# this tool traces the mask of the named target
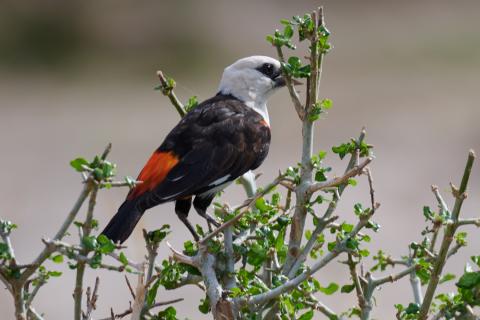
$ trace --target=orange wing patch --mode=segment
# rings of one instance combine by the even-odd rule
[[[264,126],[269,127],[269,125],[265,119],[262,119],[260,122],[261,125]]]
[[[176,155],[172,152],[163,152],[155,151],[150,158],[138,176],[137,180],[143,182],[131,190],[131,191],[126,199],[131,200],[144,193],[144,192],[153,190],[156,186],[162,182],[170,171],[179,161]]]

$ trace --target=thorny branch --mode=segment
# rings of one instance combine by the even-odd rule
[[[289,92],[292,101],[300,120],[304,121],[306,117],[306,113],[302,104],[300,101],[300,98],[294,86],[293,80],[290,74],[288,74],[282,67],[282,74],[286,81],[286,86]],[[280,46],[276,46],[277,54],[279,58],[279,61],[283,64],[286,62],[284,56],[282,48]]]
[[[456,229],[461,226],[470,225],[480,226],[480,218],[460,219],[459,215],[463,201],[466,197],[466,189],[474,157],[473,151],[470,152],[460,188],[451,187],[456,200],[452,213],[453,223],[447,224],[439,253],[435,253],[435,246],[442,224],[435,226],[427,260],[435,266],[422,304],[421,289],[414,287],[419,284],[415,272],[419,267],[412,256],[404,260],[391,260],[391,265],[399,264],[405,267],[400,271],[377,279],[369,273],[358,272],[355,252],[347,246],[347,241],[363,234],[361,230],[366,227],[380,205],[375,200],[372,175],[368,166],[374,158],[368,156],[360,163],[360,148],[365,136],[364,129],[356,142],[358,147],[352,155],[344,174],[324,182],[315,183],[312,178],[313,121],[308,117],[318,99],[323,57],[325,53],[317,45],[320,30],[324,28],[323,10],[320,8],[309,15],[314,22],[314,30],[307,38],[310,42],[309,60],[311,72],[307,79],[306,97],[304,106],[295,88],[296,80],[282,68],[291,99],[302,124],[303,141],[299,184],[282,174],[261,191],[257,192],[253,173],[249,172],[239,179],[249,198],[243,204],[232,209],[225,207],[225,212],[237,214],[204,237],[198,244],[198,253],[194,256],[188,256],[170,247],[175,261],[196,267],[203,276],[189,274],[182,276],[177,285],[195,284],[206,291],[214,317],[218,319],[235,319],[241,307],[260,312],[266,308],[271,308],[266,318],[278,313],[278,305],[275,299],[295,288],[342,254],[347,253],[347,262],[357,297],[362,319],[369,320],[374,291],[382,285],[410,275],[416,303],[421,304],[420,320],[426,319],[445,261],[463,245],[457,244],[450,248]],[[8,232],[0,231],[0,236],[7,247],[9,267],[20,272],[17,280],[6,277],[6,268],[0,268],[0,279],[14,297],[17,320],[35,319],[43,320],[32,306],[32,302],[44,282],[39,281],[30,292],[31,277],[53,252],[58,252],[69,257],[77,262],[77,276],[74,294],[75,302],[75,320],[90,320],[98,299],[99,281],[97,277],[93,291],[88,286],[86,294],[86,312],[81,311],[84,272],[87,265],[93,262],[85,245],[74,246],[61,241],[76,217],[83,203],[90,196],[86,219],[81,228],[80,237],[90,236],[96,196],[99,188],[131,186],[133,182],[100,182],[95,180],[90,169],[83,173],[84,187],[77,201],[55,236],[50,240],[43,240],[46,246],[30,265],[18,265]],[[253,234],[257,225],[253,225],[249,233],[235,235],[235,224],[249,211],[256,200],[266,195],[279,184],[288,189],[287,201],[282,213],[274,216],[262,225],[271,225],[280,217],[294,212],[288,243],[287,261],[281,266],[277,252],[270,250],[260,276],[256,275],[256,280],[269,289],[262,293],[232,298],[230,290],[237,286],[235,272],[236,259],[234,250],[235,246],[241,244]],[[328,228],[335,228],[334,222],[338,217],[333,214],[349,179],[363,174],[367,176],[369,185],[371,208],[359,217],[359,221],[347,235],[336,242],[335,247],[314,262],[302,274],[298,272],[313,249],[319,236]],[[148,255],[144,263],[136,263],[113,252],[107,254],[122,264],[118,266],[100,263],[98,267],[123,272],[128,265],[138,272],[138,281],[134,290],[127,278],[127,284],[134,300],[124,312],[116,314],[111,310],[111,316],[102,320],[120,319],[130,315],[134,319],[151,316],[150,309],[184,300],[178,299],[147,305],[145,297],[148,289],[161,273],[161,268],[155,264],[159,244],[149,243],[144,230]],[[314,193],[319,191],[332,192],[332,200],[322,217],[312,213],[316,222],[315,228],[309,240],[301,247],[307,213],[306,207]],[[187,112],[173,91],[175,84],[173,80],[165,77],[161,71],[157,71],[162,91],[183,118]],[[307,305],[330,318],[338,318],[337,314],[309,293],[304,291]],[[220,262],[217,256],[209,251],[208,242],[222,233],[225,259]],[[437,187],[431,186],[441,213],[448,213],[448,208]],[[288,280],[274,288],[271,279],[274,272],[287,276]],[[276,45],[277,53],[282,66],[286,61],[281,45]],[[111,148],[109,144],[101,157],[104,161]],[[296,196],[296,202],[291,209],[292,193]],[[441,310],[434,318],[439,318],[443,315]]]
[[[312,183],[313,166],[311,162],[313,151],[313,147],[314,123],[308,116],[304,116],[302,119],[302,142],[301,169],[300,183],[295,191],[297,204],[293,216],[289,236],[287,256],[283,269],[284,274],[288,273],[300,253],[300,249],[307,213],[306,207],[312,194],[308,191]],[[311,18],[313,22],[312,36],[309,40],[310,44],[310,58],[311,72],[307,82],[307,92],[305,105],[303,111],[305,115],[309,114],[313,106],[318,100],[318,90],[319,75],[318,70],[321,69],[321,61],[320,56],[324,54],[323,52],[318,52],[317,48],[318,30],[319,24],[324,22],[323,11],[320,8],[318,20],[316,11],[311,14]]]
[[[453,208],[451,217],[454,223],[447,225],[439,251],[431,275],[431,279],[427,287],[423,302],[420,309],[419,320],[423,320],[427,319],[430,307],[444,266],[448,255],[450,245],[454,237],[456,231],[460,213],[463,202],[466,197],[466,191],[472,168],[475,158],[475,154],[473,150],[470,150],[459,190],[452,185],[452,193],[456,199]]]
[[[96,308],[96,304],[98,297],[98,292],[100,280],[99,277],[96,277],[93,292],[91,291],[91,287],[88,287],[86,293],[87,303],[87,309],[85,313],[82,312],[82,320],[89,320],[92,318],[92,314],[93,312]]]
[[[86,266],[85,261],[78,261],[76,271],[76,278],[75,287],[73,295],[74,299],[74,320],[81,320],[82,316],[82,306],[83,284],[83,280],[85,272]],[[90,236],[92,229],[93,214],[96,203],[96,199],[98,191],[98,187],[99,186],[95,185],[92,190],[90,196],[87,212],[86,218],[81,228],[81,238]],[[87,256],[90,250],[84,246],[82,241],[82,250],[80,251],[80,255]]]

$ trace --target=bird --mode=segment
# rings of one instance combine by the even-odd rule
[[[286,85],[279,61],[270,57],[257,55],[239,59],[224,69],[216,95],[204,101],[187,113],[165,138],[163,142],[153,153],[139,174],[137,180],[142,182],[131,189],[123,203],[103,231],[102,234],[116,243],[123,243],[130,235],[145,211],[160,204],[175,201],[175,213],[188,229],[197,243],[200,238],[187,218],[192,204],[199,215],[218,228],[219,223],[206,212],[216,195],[233,181],[247,172],[258,168],[266,158],[271,140],[270,123],[266,100],[275,92]]]

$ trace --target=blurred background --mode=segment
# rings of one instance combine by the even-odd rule
[[[255,54],[276,55],[264,37],[280,26],[279,20],[310,11],[324,4],[333,49],[325,60],[320,96],[334,100],[334,108],[317,123],[315,150],[326,150],[359,134],[363,125],[367,127],[367,141],[375,146],[376,159],[372,167],[380,209],[376,218],[383,228],[373,236],[372,253],[381,248],[397,256],[406,254],[409,242],[421,240],[420,233],[424,226],[423,205],[437,207],[429,186],[436,183],[451,206],[448,182],[459,183],[469,147],[480,151],[480,89],[480,2],[476,1],[265,1],[57,1],[2,0],[0,7],[0,217],[12,220],[20,227],[12,236],[17,255],[22,262],[29,262],[42,247],[40,238],[52,236],[79,194],[80,178],[69,166],[69,161],[78,156],[89,158],[101,152],[108,142],[114,143],[110,159],[117,163],[119,176],[136,176],[148,157],[178,120],[178,116],[165,97],[152,89],[157,85],[156,70],[161,69],[178,81],[176,92],[183,101],[195,94],[201,101],[215,94],[223,68],[238,58]],[[259,185],[271,181],[278,171],[298,162],[300,151],[300,126],[286,90],[272,98],[269,104],[273,138],[269,157],[258,171],[263,173]],[[50,265],[52,269],[65,271],[63,278],[51,280],[40,292],[34,306],[49,319],[72,319],[74,273],[63,265]],[[166,204],[149,211],[127,243],[129,257],[141,259],[145,252],[141,235],[141,227],[151,229],[169,222],[174,232],[167,239],[177,249],[190,235],[174,214],[172,204]],[[122,274],[88,270],[86,285],[92,285],[96,275],[102,275],[96,318],[108,316],[110,307],[119,312],[127,309],[130,296]],[[386,285],[377,296],[374,316],[378,319],[394,319],[394,303],[407,304],[413,300],[407,278],[397,286]],[[186,300],[176,305],[179,318],[209,319],[198,312],[197,301],[204,295],[196,286],[158,294],[160,300],[182,297]],[[127,189],[101,191],[98,200],[97,217],[103,227],[124,199]],[[343,219],[353,221],[352,207],[355,202],[369,203],[366,185],[362,180],[359,185],[346,193],[337,211]],[[469,197],[464,206],[463,217],[480,216],[480,170],[477,164],[472,175]],[[447,263],[448,272],[461,272],[469,256],[479,254],[480,238],[478,231],[468,235],[469,246]],[[323,286],[335,280],[342,285],[349,282],[347,268],[335,262],[317,274]],[[353,295],[342,295],[342,299],[318,296],[338,313],[355,304]],[[0,313],[3,319],[13,319],[12,300],[3,288],[0,292]],[[239,203],[244,196],[240,186],[231,186],[222,198],[232,204]],[[346,163],[338,161],[331,151],[325,162],[337,173],[343,172]],[[439,292],[453,289],[453,282],[441,287]],[[162,245],[160,255],[164,259],[170,252]],[[204,223],[192,212],[193,222]],[[74,235],[67,241],[78,241]]]

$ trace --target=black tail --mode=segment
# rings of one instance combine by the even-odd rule
[[[136,200],[126,200],[120,207],[118,211],[105,228],[102,233],[104,235],[116,243],[118,242],[123,243],[130,235],[138,222],[142,216],[144,212],[138,209]]]

